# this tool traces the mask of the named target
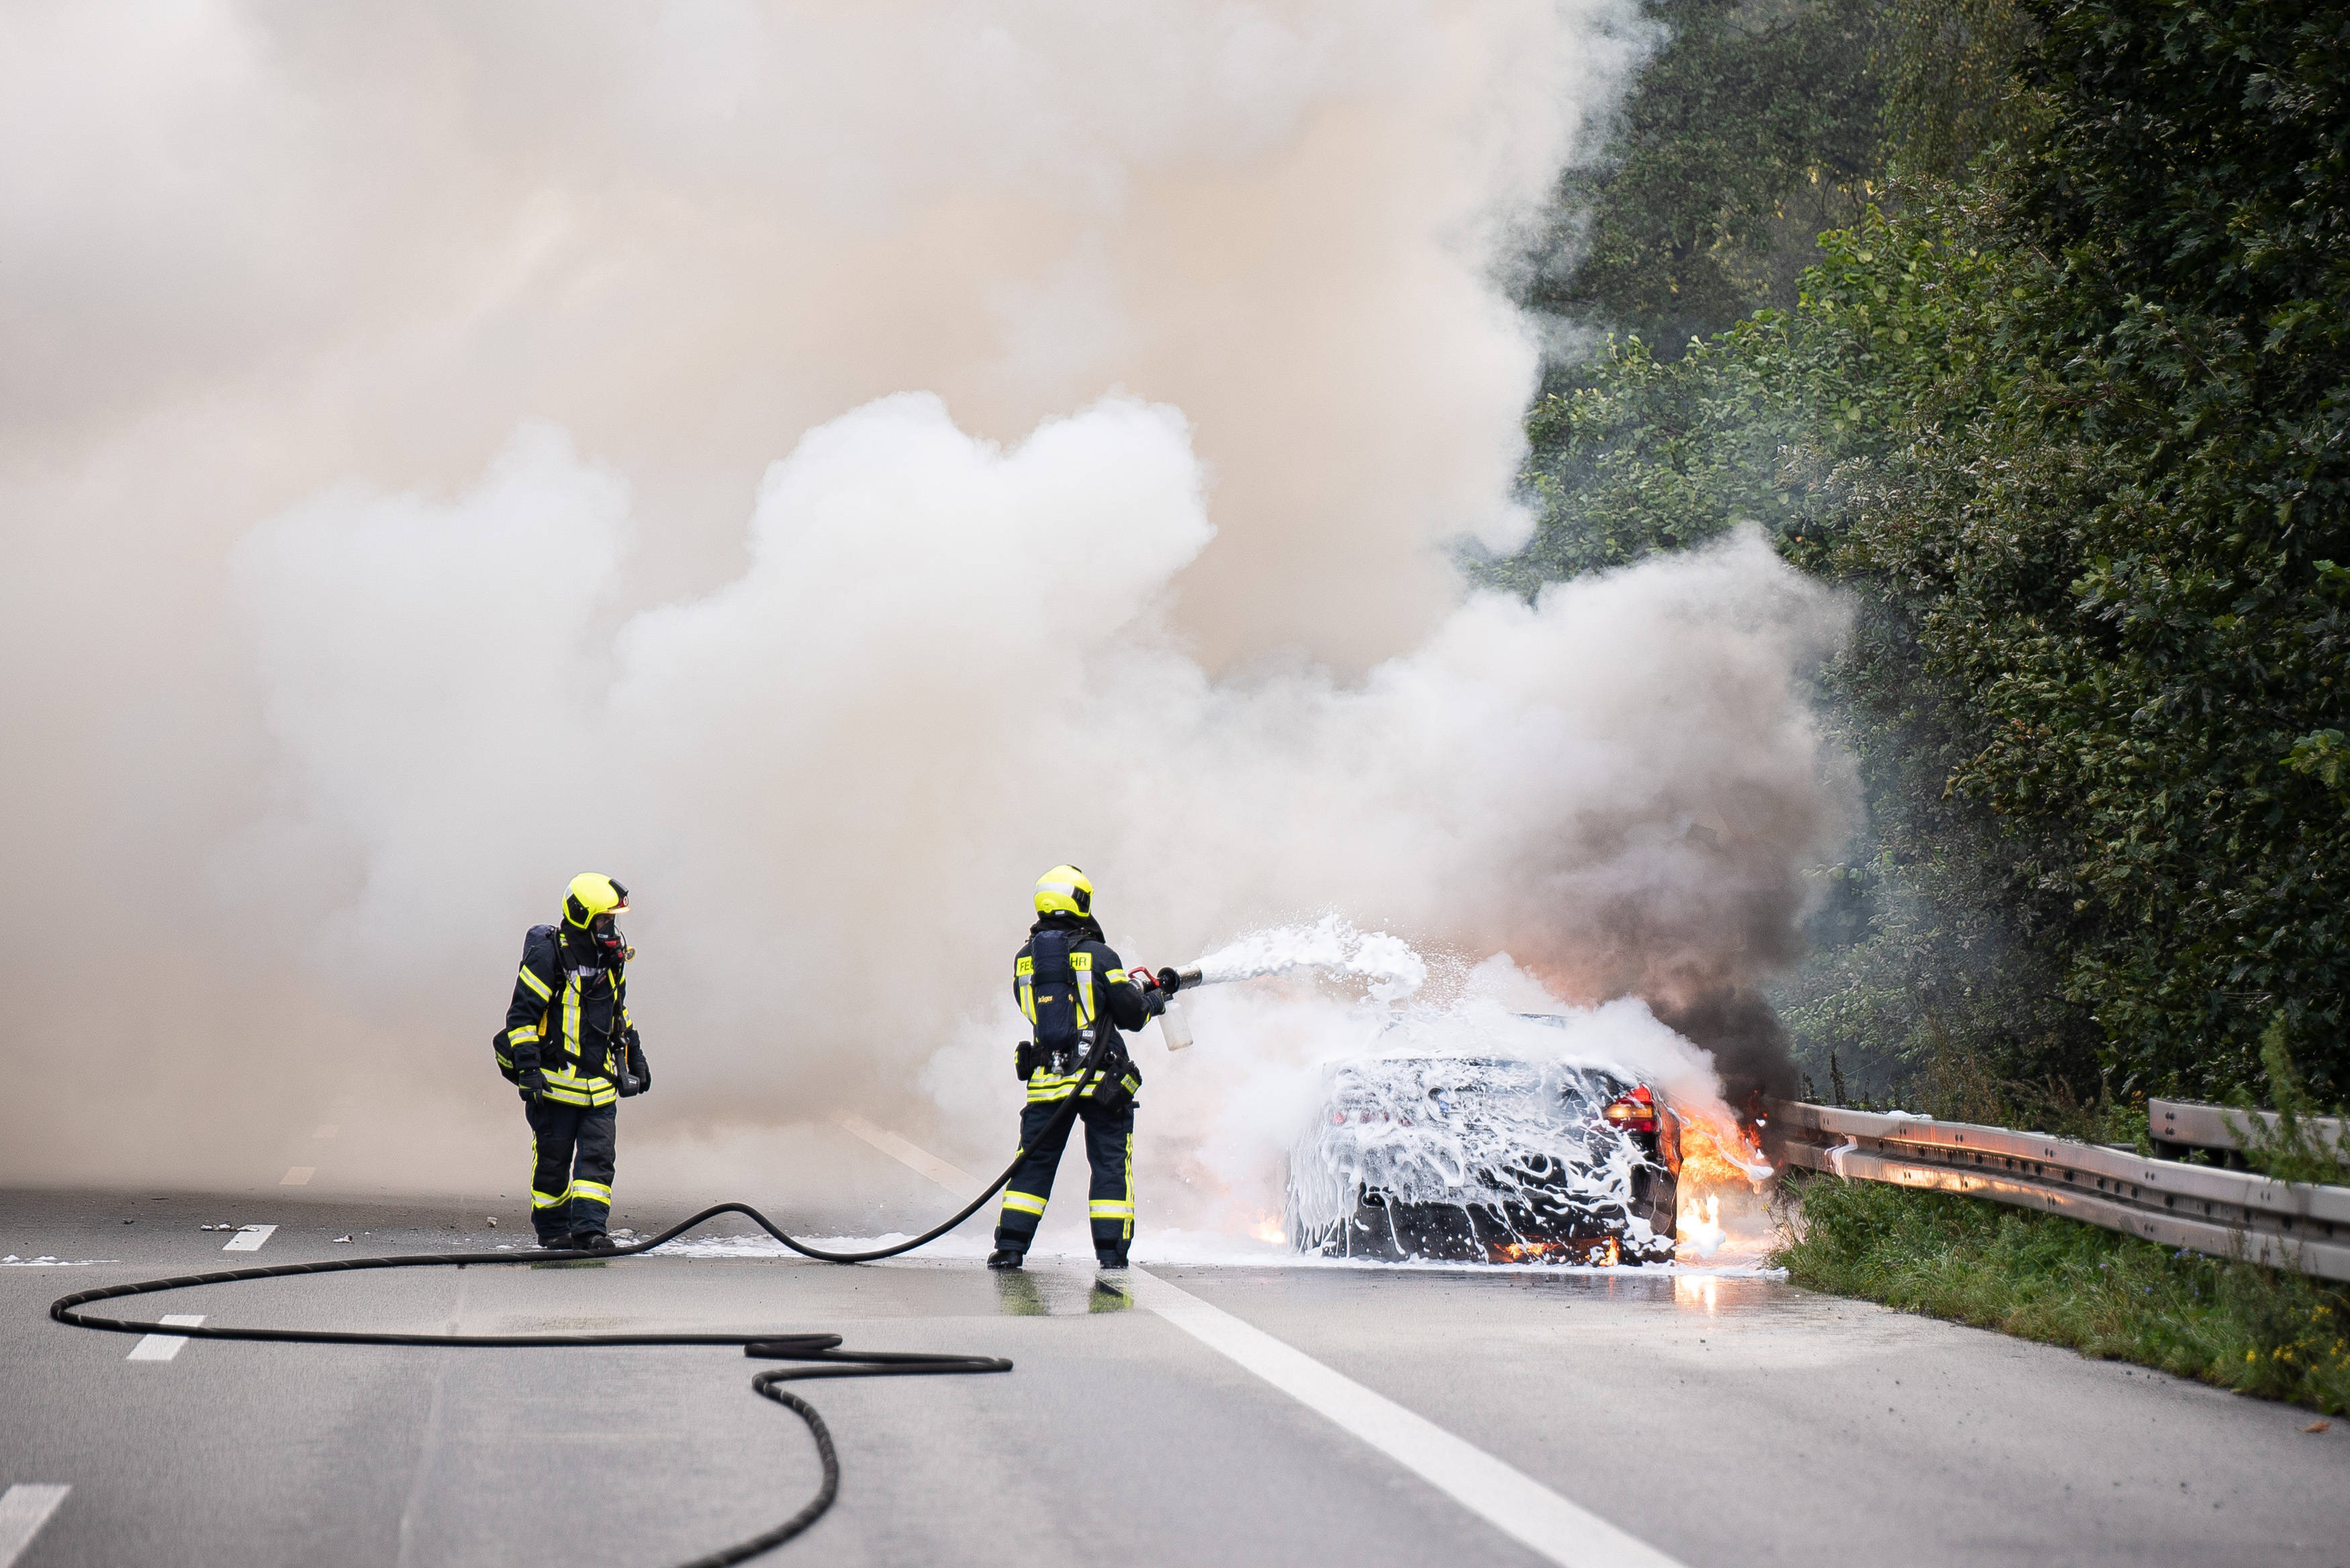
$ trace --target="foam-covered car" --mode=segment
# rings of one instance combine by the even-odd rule
[[[1368,1056],[1326,1066],[1317,1114],[1292,1149],[1285,1189],[1285,1231],[1294,1249],[1332,1256],[1502,1262],[1633,1263],[1671,1261],[1678,1208],[1676,1119],[1656,1089],[1617,1071],[1526,1055],[1413,1054]]]

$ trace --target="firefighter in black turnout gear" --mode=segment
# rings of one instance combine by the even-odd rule
[[[1127,971],[1091,912],[1093,886],[1077,867],[1061,865],[1038,880],[1034,899],[1037,918],[1014,962],[1014,993],[1034,1034],[1016,1052],[1015,1070],[1026,1087],[1019,1163],[1005,1189],[989,1268],[1019,1269],[1040,1224],[1070,1129],[1066,1123],[1048,1134],[1049,1125],[1075,1095],[1091,1171],[1088,1212],[1097,1259],[1102,1267],[1125,1268],[1134,1229],[1133,1127],[1139,1073],[1128,1059],[1118,1030],[1137,1030],[1166,1006],[1161,983],[1146,971]],[[1079,1070],[1099,1044],[1106,1047],[1093,1071]]]
[[[542,1247],[607,1251],[615,1246],[607,1234],[616,1160],[617,1100],[649,1089],[650,1076],[642,1045],[627,1007],[625,965],[634,954],[618,929],[617,915],[629,908],[626,887],[600,874],[583,873],[569,883],[560,924],[531,927],[496,1054],[501,1073],[519,1088],[533,1137],[532,1204],[535,1229]]]

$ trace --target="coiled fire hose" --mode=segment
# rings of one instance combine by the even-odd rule
[[[825,1262],[852,1264],[896,1257],[935,1241],[965,1221],[1006,1186],[1025,1153],[1024,1148],[985,1190],[948,1220],[909,1241],[868,1251],[835,1252],[814,1248],[787,1234],[749,1205],[729,1202],[707,1208],[650,1239],[608,1251],[533,1250],[510,1253],[462,1252],[328,1260],[156,1279],[76,1293],[53,1302],[48,1315],[62,1324],[109,1332],[229,1340],[443,1347],[546,1347],[740,1345],[748,1358],[814,1364],[761,1372],[751,1382],[752,1391],[793,1411],[807,1425],[820,1460],[823,1480],[816,1494],[795,1514],[768,1531],[679,1565],[682,1568],[721,1568],[756,1557],[802,1534],[830,1509],[837,1494],[841,1469],[831,1434],[817,1410],[778,1384],[817,1378],[1009,1372],[1014,1364],[1000,1357],[932,1353],[843,1350],[838,1334],[428,1334],[175,1324],[95,1316],[79,1310],[89,1303],[136,1295],[244,1281],[379,1269],[515,1265],[582,1259],[603,1260],[646,1253],[721,1214],[741,1213],[794,1252]],[[1078,1096],[1075,1088],[1043,1136],[1060,1131],[1077,1112]],[[1078,1071],[1088,1075],[1098,1067],[1108,1044],[1106,1036],[1087,1056]]]

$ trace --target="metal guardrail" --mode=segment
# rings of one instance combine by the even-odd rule
[[[1769,1118],[1783,1163],[1846,1177],[1960,1193],[2064,1216],[2167,1245],[2350,1282],[2350,1188],[2273,1181],[2255,1174],[2143,1157],[2130,1150],[2074,1142],[2041,1134],[1888,1113],[1850,1111],[1804,1103],[1783,1103]]]
[[[2241,1147],[2241,1135],[2255,1118],[2272,1133],[2281,1120],[2275,1112],[2248,1112],[2213,1104],[2148,1100],[2149,1137],[2158,1156],[2173,1149],[2195,1148],[2233,1150]],[[2345,1143],[2344,1122],[2336,1117],[2304,1117],[2302,1124],[2316,1140],[2339,1151],[2350,1147]]]

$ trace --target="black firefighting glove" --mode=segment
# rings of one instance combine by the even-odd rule
[[[637,1031],[632,1026],[627,1033],[624,1074],[620,1092],[623,1098],[649,1092],[650,1083],[649,1065]]]
[[[1158,983],[1156,978],[1146,971],[1134,971],[1132,976],[1141,995],[1147,1018],[1159,1016],[1164,1012],[1170,993]]]
[[[522,1100],[526,1103],[534,1102],[545,1096],[547,1091],[543,1071],[536,1066],[518,1067],[516,1083]]]

